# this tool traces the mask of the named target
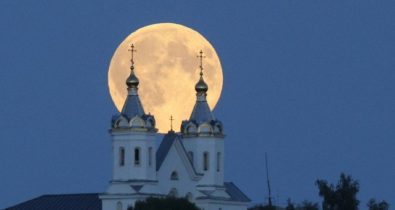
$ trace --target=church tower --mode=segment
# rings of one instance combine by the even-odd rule
[[[155,180],[156,176],[155,151],[156,153],[155,135],[157,130],[155,127],[155,120],[153,116],[145,113],[138,95],[138,89],[139,81],[134,71],[134,62],[133,55],[135,51],[133,44],[130,49],[132,56],[131,60],[130,75],[126,81],[128,93],[122,110],[120,114],[115,116],[112,121],[112,127],[110,131],[112,136],[113,150],[113,181],[147,180]]]
[[[200,173],[204,175],[200,181],[198,186],[202,186],[211,188],[214,187],[223,186],[224,182],[224,174],[223,170],[224,162],[224,140],[223,127],[221,122],[215,118],[211,111],[206,99],[208,88],[208,86],[205,82],[203,76],[203,53],[201,50],[199,56],[200,60],[200,78],[195,87],[197,99],[191,114],[189,120],[183,121],[181,127],[181,132],[183,136],[183,141],[189,157],[198,173]]]
[[[113,173],[107,193],[101,196],[103,206],[103,210],[111,209],[124,210],[128,206],[133,205],[136,200],[143,198],[145,194],[155,193],[159,190],[156,189],[157,182],[156,171],[156,160],[155,156],[156,152],[156,135],[155,120],[153,116],[145,113],[138,95],[138,90],[139,80],[135,74],[134,69],[134,54],[135,50],[133,44],[130,49],[131,55],[131,60],[130,75],[126,81],[128,93],[122,110],[120,114],[114,116],[112,120],[110,132],[112,139],[113,161]],[[119,196],[121,194],[126,196]]]

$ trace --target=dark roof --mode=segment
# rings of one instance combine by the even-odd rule
[[[143,107],[141,103],[138,95],[128,95],[125,101],[121,114],[127,117],[129,120],[136,116],[142,117],[145,114],[144,111]]]
[[[3,210],[102,210],[102,204],[99,198],[99,193],[92,193],[88,194],[66,194],[48,195],[44,195],[27,201],[16,205],[11,207],[6,208]],[[231,182],[225,182],[224,185],[226,189],[226,192],[230,195],[230,199],[225,199],[221,197],[206,196],[197,198],[198,199],[205,199],[224,200],[240,202],[250,202],[250,199],[235,185]]]
[[[93,193],[89,194],[71,194],[49,195],[44,195],[27,201],[5,209],[3,210],[102,210],[102,204],[99,198],[99,193]]]
[[[202,193],[206,194],[205,196],[201,196],[196,198],[198,200],[219,200],[224,201],[243,202],[249,202],[251,201],[235,184],[231,182],[224,182],[225,191],[227,192],[230,197],[230,198],[215,196],[210,195],[210,193]]]
[[[164,137],[156,153],[156,170],[158,171],[160,168],[171,147],[174,141],[178,136],[174,131],[169,131]]]
[[[193,179],[198,177],[199,176],[203,176],[203,174],[199,173],[196,172],[196,170],[193,165],[192,161],[189,157],[183,144],[181,140],[182,136],[178,134],[173,131],[169,131],[163,138],[163,139],[156,153],[156,170],[159,171],[161,166],[166,158],[173,144],[175,143],[180,146],[183,154],[179,154],[182,156],[185,156],[188,162],[184,164],[188,164],[187,169],[191,169],[193,174],[191,174]]]
[[[229,194],[233,201],[248,202],[252,201],[251,200],[232,182],[224,182],[224,185],[226,189],[226,192]]]
[[[215,118],[212,113],[207,102],[208,101],[196,101],[196,103],[192,112],[189,120],[192,121],[197,122],[195,123],[200,124],[206,122],[210,122],[214,120],[215,120]]]

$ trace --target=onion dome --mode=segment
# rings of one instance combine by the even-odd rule
[[[198,82],[196,83],[195,88],[195,89],[197,93],[206,93],[208,90],[208,86],[205,82],[202,76],[203,76],[202,74]]]
[[[215,118],[211,111],[206,99],[206,93],[208,90],[208,86],[205,82],[203,78],[203,72],[202,59],[204,58],[202,50],[199,55],[200,61],[200,80],[196,83],[195,87],[197,99],[189,120],[184,120],[181,125],[181,132],[184,137],[203,136],[213,136],[222,137],[224,136],[223,131],[223,127],[221,122]]]
[[[134,72],[134,63],[133,56],[135,52],[133,44],[130,50],[132,55],[131,64],[130,70],[131,70],[130,76],[127,78],[126,83],[128,91],[128,94],[121,112],[120,114],[116,115],[112,118],[112,131],[127,130],[147,132],[156,132],[157,130],[155,127],[155,119],[153,115],[149,114],[145,114],[144,109],[139,98],[138,93],[138,89],[139,81],[137,77]]]
[[[134,72],[134,67],[133,65],[129,68],[131,69],[131,73],[129,77],[128,77],[126,81],[126,85],[130,88],[134,88],[133,87],[137,88],[139,84],[139,80],[136,76]]]

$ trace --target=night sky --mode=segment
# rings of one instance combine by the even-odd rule
[[[395,207],[395,41],[395,2],[383,0],[318,1],[314,0],[232,1],[104,1],[0,0],[0,7],[0,191],[0,209],[45,194],[104,192],[111,177],[112,170],[111,142],[108,132],[111,116],[117,112],[108,92],[107,73],[110,60],[119,43],[130,33],[146,25],[163,22],[173,22],[193,28],[206,37],[216,49],[221,61],[224,73],[224,85],[222,95],[214,113],[223,123],[227,136],[225,140],[225,179],[234,182],[255,202],[263,202],[267,198],[264,153],[268,152],[271,182],[276,204],[285,205],[287,197],[299,203],[305,199],[320,202],[317,188],[314,183],[318,178],[336,182],[341,172],[348,173],[360,182],[360,209],[366,209],[366,201],[371,198],[384,199]]]

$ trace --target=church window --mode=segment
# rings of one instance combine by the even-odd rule
[[[173,180],[178,180],[179,179],[178,174],[176,171],[173,171],[171,174],[170,179]]]
[[[193,166],[194,159],[193,161],[193,153],[194,152],[190,151],[188,152],[188,156]]]
[[[120,147],[119,150],[119,164],[120,166],[124,166],[125,162],[125,149],[122,147]]]
[[[196,126],[192,125],[189,125],[187,128],[187,133],[196,133]]]
[[[117,202],[116,209],[117,210],[122,210],[122,203],[121,202]]]
[[[140,160],[141,162],[140,157],[140,148],[135,148],[134,151],[134,164],[136,165],[140,165]]]
[[[208,152],[204,152],[203,157],[203,170],[206,171],[209,169],[209,154]]]
[[[217,172],[219,172],[221,167],[220,162],[221,164],[221,153],[219,152],[217,152]]]
[[[149,147],[148,152],[148,158],[149,166],[152,166],[152,147]]]
[[[199,127],[198,132],[203,133],[211,133],[211,126],[207,124],[203,124]]]
[[[135,117],[130,121],[130,125],[134,127],[144,127],[144,120],[137,116]]]

